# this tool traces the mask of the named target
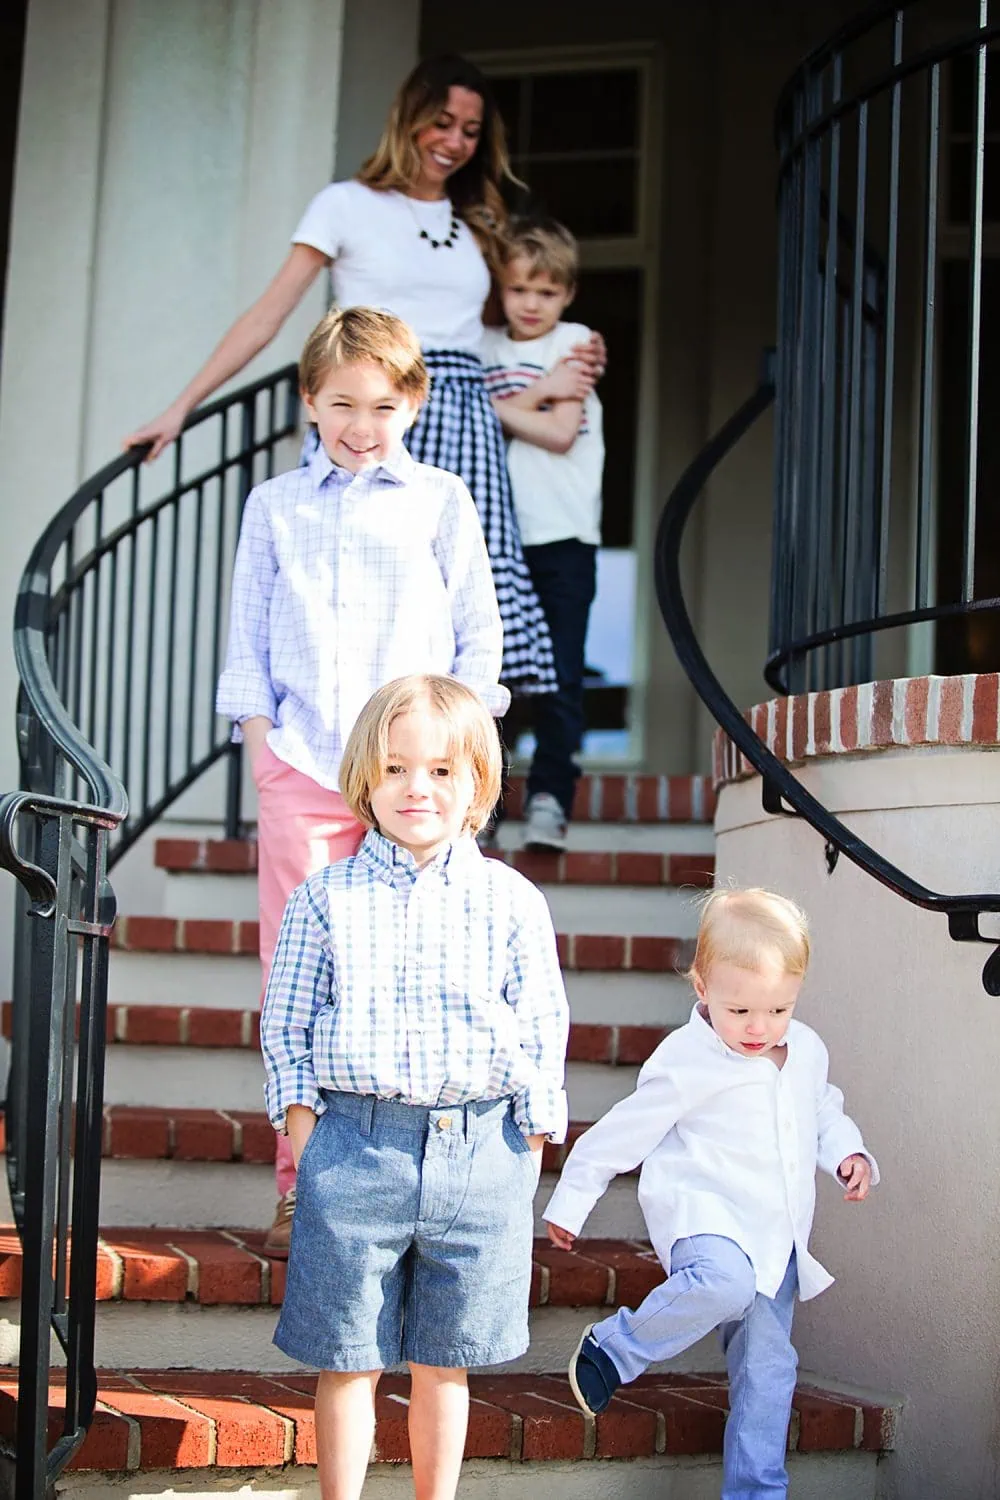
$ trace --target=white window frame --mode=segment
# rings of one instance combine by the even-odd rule
[[[643,315],[639,346],[637,441],[633,501],[633,548],[637,559],[633,633],[633,679],[629,689],[627,752],[620,757],[581,756],[581,763],[589,770],[627,771],[643,766],[648,722],[647,700],[651,651],[658,614],[653,581],[652,557],[657,518],[659,359],[660,206],[662,197],[662,113],[663,67],[662,48],[655,42],[549,48],[510,49],[470,53],[470,58],[487,74],[517,76],[527,73],[575,72],[587,69],[638,71],[643,81],[639,126],[638,226],[636,235],[588,239],[580,242],[581,270],[640,269],[643,283]]]

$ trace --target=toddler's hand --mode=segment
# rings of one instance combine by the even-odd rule
[[[547,1222],[547,1230],[550,1241],[558,1248],[565,1251],[571,1250],[577,1236],[557,1225]]]
[[[846,1189],[844,1196],[846,1201],[862,1201],[867,1197],[872,1181],[872,1172],[869,1160],[859,1152],[844,1159],[838,1168],[838,1175]]]

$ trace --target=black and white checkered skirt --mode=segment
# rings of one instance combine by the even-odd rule
[[[431,380],[431,395],[406,441],[414,459],[451,471],[465,482],[476,504],[486,540],[504,631],[502,679],[515,694],[551,692],[556,686],[552,647],[547,624],[524,561],[507,470],[503,434],[486,391],[479,357],[466,351],[434,350],[423,352]]]

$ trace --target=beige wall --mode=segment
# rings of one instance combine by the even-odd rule
[[[1000,1493],[1000,1265],[995,1238],[1000,1216],[1000,1002],[984,993],[980,975],[989,947],[951,942],[944,917],[913,908],[843,861],[830,877],[818,835],[794,820],[764,818],[758,779],[722,790],[718,815],[718,880],[775,887],[802,902],[810,916],[816,947],[797,1015],[820,1032],[830,1049],[832,1071],[881,1166],[884,1182],[865,1206],[845,1204],[829,1179],[821,1183],[813,1247],[837,1279],[835,1286],[797,1313],[796,1340],[804,1368],[907,1398],[896,1453],[881,1471],[881,1500],[985,1500]],[[805,785],[864,838],[918,879],[942,891],[997,891],[1000,753],[980,750],[912,749],[811,763],[801,774]]]
[[[423,0],[421,50],[475,51],[655,41],[662,54],[661,240],[658,337],[660,350],[655,494],[648,497],[649,521],[637,540],[641,555],[650,558],[655,521],[663,500],[685,465],[756,384],[761,350],[774,342],[776,277],[774,206],[776,170],[771,124],[778,91],[800,57],[859,7],[855,0],[771,0],[751,5],[741,0],[624,0],[613,6],[580,6],[572,0],[512,0],[501,8],[455,0]],[[750,704],[761,697],[761,669],[766,647],[771,495],[770,428],[764,422],[713,483],[700,528],[695,528],[687,560],[696,625],[707,652],[737,702]],[[649,630],[650,692],[646,763],[650,769],[676,771],[705,769],[712,730],[678,666],[658,615],[650,613]]]

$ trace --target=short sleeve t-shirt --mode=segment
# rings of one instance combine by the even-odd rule
[[[509,441],[507,459],[516,513],[524,546],[531,546],[575,538],[594,545],[599,545],[604,457],[602,410],[598,397],[592,392],[584,402],[579,434],[567,452],[561,455],[520,439]],[[588,341],[591,331],[583,325],[559,322],[547,335],[531,340],[512,340],[505,330],[485,329],[480,347],[489,394],[498,398],[524,390],[570,352],[574,345]]]
[[[471,229],[461,221],[455,242],[446,246],[453,210],[449,199],[431,202],[414,199],[395,191],[377,191],[353,179],[328,185],[311,201],[292,237],[293,242],[313,246],[331,259],[333,295],[337,306],[370,306],[392,312],[413,327],[423,349],[452,349],[478,353],[483,330],[482,312],[490,287],[489,271]],[[420,237],[425,228],[429,238]]]

